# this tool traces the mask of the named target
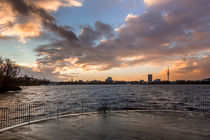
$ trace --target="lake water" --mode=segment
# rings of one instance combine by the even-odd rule
[[[76,108],[80,106],[82,100],[87,101],[89,105],[89,107],[97,102],[101,102],[101,99],[107,99],[111,107],[118,107],[118,108],[126,106],[136,108],[144,106],[145,107],[150,107],[152,106],[161,109],[174,109],[174,107],[180,109],[185,109],[186,105],[190,105],[193,107],[199,107],[203,100],[205,100],[206,104],[210,106],[209,102],[210,100],[210,85],[64,85],[60,86],[36,86],[22,87],[22,90],[17,92],[11,92],[4,94],[0,94],[0,106],[7,107],[7,106],[24,104],[27,103],[53,103],[60,102],[66,106],[72,108]]]

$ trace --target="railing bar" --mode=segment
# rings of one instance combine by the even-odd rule
[[[16,111],[17,106],[14,106],[14,113],[15,111],[14,116],[14,124],[17,124],[17,116],[16,118],[17,109]]]
[[[2,120],[3,118],[2,128],[4,128],[5,122],[5,108],[3,108],[3,113]]]
[[[2,114],[3,112],[1,107],[0,111],[1,115],[0,118],[1,116],[0,121],[1,124],[0,129],[2,128],[2,122],[3,124],[2,117],[3,115]]]
[[[24,105],[22,105],[20,106],[21,110],[21,121],[20,119],[21,123],[23,123],[24,113]]]
[[[25,118],[25,105],[22,105],[21,109],[22,108],[21,112],[22,110],[22,116],[21,119],[22,117],[22,122],[20,123],[23,123]]]
[[[4,107],[4,125],[6,128],[6,109]]]
[[[23,108],[23,115],[24,113],[23,118],[23,123],[27,121],[27,104],[23,105],[24,110]]]
[[[34,114],[33,112],[34,104],[31,104],[31,121],[33,121],[34,117],[33,113]]]
[[[8,112],[8,126],[10,126],[10,107],[9,105]]]
[[[14,125],[14,106],[11,106],[11,111],[12,109],[11,114],[11,126]]]
[[[7,113],[8,111],[7,115],[8,119],[7,118],[8,122],[8,126],[10,126],[10,120],[9,122],[10,118],[9,120],[10,116],[10,111],[8,107]]]
[[[15,110],[15,106],[13,104],[13,125],[17,124],[15,122],[16,120],[15,115],[16,111]]]
[[[17,107],[17,124],[19,124],[19,119],[20,121],[19,116],[20,118],[19,114],[19,110],[20,112],[19,108],[19,104]]]

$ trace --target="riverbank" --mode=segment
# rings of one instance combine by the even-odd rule
[[[159,140],[177,140],[181,139],[188,140],[206,140],[210,139],[210,121],[209,117],[202,114],[194,114],[190,112],[153,112],[131,111],[128,112],[124,111],[119,111],[117,112],[99,113],[95,113],[83,115],[73,115],[66,117],[59,118],[58,120],[54,119],[20,127],[4,132],[0,133],[0,139],[6,140],[13,139],[19,140],[31,139],[54,140],[61,139],[66,140],[70,139],[79,140],[89,140],[87,139],[96,140],[107,140],[112,139],[129,140],[133,140],[137,139],[146,140],[154,139]]]

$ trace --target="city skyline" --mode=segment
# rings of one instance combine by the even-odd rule
[[[209,16],[210,10],[209,0],[134,0],[41,0],[2,0],[0,3],[0,56],[14,60],[22,68],[22,75],[32,75],[36,78],[42,79],[44,77],[52,81],[71,81],[72,77],[76,80],[103,80],[110,76],[115,80],[119,81],[124,80],[132,81],[147,80],[149,72],[153,75],[153,79],[169,80],[171,81],[180,80],[198,80],[210,77],[210,20]],[[170,80],[169,78],[169,67],[170,69]]]

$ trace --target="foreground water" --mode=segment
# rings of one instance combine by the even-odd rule
[[[6,106],[17,105],[27,103],[44,103],[61,102],[68,106],[75,107],[81,103],[81,100],[87,100],[90,102],[96,102],[96,100],[104,99],[113,100],[118,107],[127,104],[125,103],[129,98],[129,105],[134,107],[139,106],[144,103],[148,103],[149,102],[157,105],[164,108],[166,107],[170,108],[174,108],[174,104],[176,104],[176,108],[185,106],[187,102],[193,106],[198,106],[204,100],[206,102],[210,101],[210,85],[67,85],[63,86],[36,86],[22,87],[22,90],[17,92],[11,92],[4,94],[0,94],[0,106]]]

